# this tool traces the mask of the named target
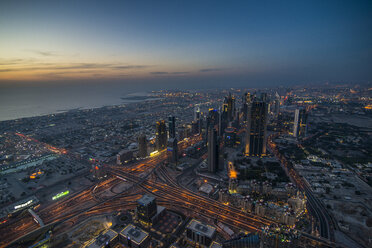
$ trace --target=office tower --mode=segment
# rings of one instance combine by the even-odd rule
[[[147,157],[147,144],[146,135],[144,134],[140,134],[138,138],[138,148],[139,150],[138,155],[140,158],[144,158]]]
[[[219,125],[219,136],[223,136],[223,134],[228,125],[228,112],[227,110],[228,108],[226,103],[225,102],[222,106],[222,109],[220,110]]]
[[[156,148],[159,150],[165,149],[167,145],[167,136],[166,125],[164,120],[163,120],[156,122]]]
[[[267,93],[261,93],[261,101],[268,103],[266,102],[268,102],[268,98]]]
[[[295,112],[294,123],[293,132],[293,136],[298,138],[302,137],[306,137],[307,129],[307,124],[308,114],[306,110],[307,109],[296,109]]]
[[[208,171],[214,173],[218,170],[219,164],[219,146],[217,138],[217,130],[214,128],[210,127],[208,133],[208,140],[207,144],[208,152]]]
[[[248,92],[244,94],[243,99],[243,106],[242,110],[243,114],[243,122],[247,122],[248,120],[251,104],[251,94]]]
[[[196,105],[194,109],[194,120],[196,121],[200,119],[201,117],[200,109],[199,105]]]
[[[169,138],[174,138],[176,137],[176,133],[175,118],[174,116],[169,116],[168,124],[169,130]]]
[[[206,139],[208,139],[208,135],[210,127],[211,128],[215,128],[217,125],[217,129],[219,125],[219,114],[217,110],[213,108],[210,108],[208,114],[208,115],[206,119]]]
[[[236,129],[233,127],[229,127],[225,129],[224,136],[224,145],[227,147],[233,147],[235,145],[236,141]]]
[[[213,108],[211,108],[208,113],[207,120],[207,126],[210,127],[216,127],[214,126],[218,125],[219,119],[219,114],[217,110]]]
[[[280,97],[277,91],[275,95],[274,106],[274,114],[276,118],[279,114],[280,110]]]
[[[266,139],[267,117],[267,103],[261,100],[254,100],[251,106],[250,117],[247,127],[245,139],[245,156],[261,156],[266,154]]]
[[[227,97],[225,97],[224,103],[227,104],[227,112],[228,122],[233,121],[233,120],[235,116],[235,97],[231,96],[231,91]]]
[[[137,201],[138,204],[136,210],[137,214],[137,218],[141,221],[146,223],[150,223],[152,222],[152,218],[157,214],[157,206],[155,197],[145,194],[138,200]]]
[[[169,156],[169,162],[172,163],[177,164],[178,160],[178,143],[177,138],[169,138],[168,143],[167,151],[170,153]]]

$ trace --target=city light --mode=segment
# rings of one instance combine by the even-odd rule
[[[64,196],[69,194],[70,192],[68,189],[67,191],[61,192],[52,197],[52,200],[56,200]]]

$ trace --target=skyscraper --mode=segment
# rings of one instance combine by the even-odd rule
[[[195,105],[194,112],[194,119],[195,121],[199,120],[201,116],[200,109],[199,105]]]
[[[151,223],[153,217],[156,215],[157,211],[157,206],[155,197],[145,194],[138,200],[137,201],[138,205],[136,210],[138,219],[143,222],[146,223]]]
[[[266,140],[267,118],[267,103],[261,100],[254,100],[251,106],[250,117],[249,115],[250,121],[249,119],[246,132],[245,145],[245,156],[261,156],[266,154]]]
[[[175,122],[175,118],[174,116],[170,116],[169,119],[169,136],[167,150],[171,153],[169,157],[170,162],[176,164],[178,161],[178,141],[176,137],[176,131],[175,126],[176,126]]]
[[[219,136],[223,136],[224,130],[227,128],[228,124],[228,115],[227,110],[228,108],[227,103],[223,103],[222,108],[220,111],[219,124]]]
[[[144,134],[140,134],[138,138],[138,146],[139,150],[138,155],[140,158],[145,158],[147,155],[147,144],[146,135]]]
[[[176,136],[175,118],[174,116],[169,116],[168,120],[169,134],[169,138],[175,138]]]
[[[210,130],[210,128],[216,128],[214,127],[219,126],[219,114],[217,110],[213,108],[210,108],[208,114],[207,118],[206,119],[206,139],[208,139],[208,135]]]
[[[229,94],[226,98],[225,96],[224,104],[225,103],[227,104],[227,108],[228,122],[233,121],[233,120],[235,116],[235,97],[232,96],[230,91]]]
[[[306,110],[307,109],[296,109],[295,112],[294,122],[293,131],[293,136],[298,138],[302,137],[305,137],[307,132],[307,124],[308,114]]]
[[[218,170],[219,164],[219,146],[217,138],[217,130],[214,128],[210,127],[208,133],[208,140],[207,144],[208,152],[208,171],[214,173]]]
[[[178,143],[177,138],[169,138],[168,141],[168,145],[167,150],[170,154],[169,155],[169,162],[175,164],[179,163],[178,162]]]
[[[275,95],[274,106],[274,113],[275,117],[278,117],[280,110],[280,97],[277,91]]]
[[[164,120],[163,120],[156,122],[156,148],[159,150],[165,149],[167,146],[167,136],[166,125]]]
[[[243,100],[243,109],[242,107],[243,115],[243,122],[247,122],[249,118],[250,109],[251,107],[251,95],[248,91],[247,93],[245,93],[242,100]]]

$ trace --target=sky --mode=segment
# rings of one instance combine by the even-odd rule
[[[12,84],[23,83],[32,84],[91,82],[95,83],[114,82],[133,84],[144,82],[156,84],[164,82],[181,84],[206,85],[221,84],[243,85],[247,83],[262,85],[279,85],[335,81],[360,83],[372,81],[372,1],[315,0],[311,1],[216,1],[160,1],[34,1],[2,0],[0,4],[0,84]]]

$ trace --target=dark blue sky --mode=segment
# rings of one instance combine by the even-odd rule
[[[115,81],[131,83],[141,81],[157,83],[163,82],[221,84],[229,82],[235,85],[257,84],[278,85],[332,81],[363,82],[372,81],[372,1],[321,1],[0,1],[0,82],[42,82]]]

